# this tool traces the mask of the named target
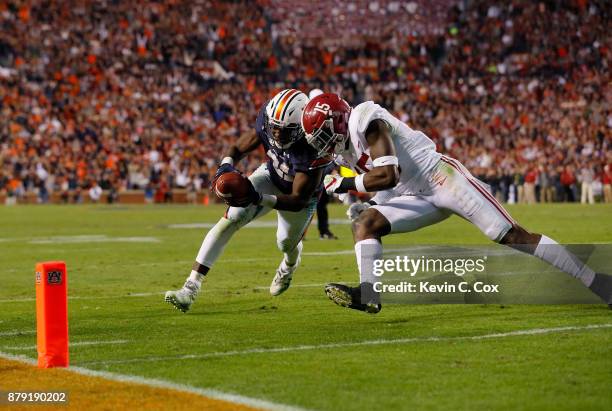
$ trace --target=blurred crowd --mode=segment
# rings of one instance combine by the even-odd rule
[[[50,193],[60,193],[63,201],[79,201],[86,192],[93,200],[104,189],[114,200],[125,190],[144,190],[147,200],[168,201],[177,187],[195,193],[206,189],[220,156],[236,138],[253,126],[258,108],[278,90],[294,86],[307,92],[314,87],[342,94],[352,105],[370,99],[380,103],[404,121],[432,137],[441,151],[460,160],[504,202],[612,200],[612,115],[610,7],[603,1],[439,1],[349,0],[345,2],[249,1],[188,1],[178,0],[131,2],[90,0],[0,0],[0,188],[13,202],[28,192],[36,192],[40,202],[48,201]],[[239,165],[245,171],[253,170],[265,156],[258,150]]]

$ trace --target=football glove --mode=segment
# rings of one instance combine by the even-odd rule
[[[339,189],[344,177],[337,175],[333,175],[329,174],[324,177],[323,185],[324,183],[324,188],[328,195],[331,195],[338,192],[337,190]]]
[[[257,192],[251,181],[247,179],[249,185],[248,192],[247,196],[244,198],[238,199],[230,197],[226,200],[226,204],[233,207],[247,207],[252,204],[257,204],[261,203],[262,197],[261,193]]]
[[[352,222],[356,221],[360,214],[372,206],[371,205],[370,203],[364,202],[366,203],[355,203],[351,204],[346,213],[348,217]]]
[[[218,168],[215,174],[211,183],[211,189],[214,189],[217,179],[223,174],[230,172],[239,172],[232,164],[228,163],[222,163]]]

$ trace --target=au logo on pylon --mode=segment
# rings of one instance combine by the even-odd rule
[[[68,340],[67,295],[67,273],[65,261],[51,261],[36,264],[35,274],[36,288],[38,365],[40,368],[61,367],[67,367],[69,363]]]

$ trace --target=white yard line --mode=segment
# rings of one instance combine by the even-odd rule
[[[356,342],[322,344],[312,345],[302,345],[273,348],[258,348],[242,350],[214,352],[199,354],[191,354],[175,356],[136,358],[131,359],[113,360],[89,362],[83,363],[85,365],[102,365],[167,361],[200,359],[257,354],[291,352],[364,346],[390,345],[416,343],[439,342],[469,340],[481,340],[555,333],[570,331],[577,331],[597,329],[612,328],[612,323],[607,324],[597,324],[581,326],[573,326],[531,329],[471,336],[445,337],[420,337],[393,339],[386,339],[368,340]]]
[[[445,337],[422,337],[384,340],[384,339],[347,343],[336,343],[313,345],[304,345],[274,348],[260,348],[237,351],[215,352],[205,354],[164,357],[96,362],[87,363],[88,365],[99,364],[116,364],[121,363],[192,359],[198,359],[266,353],[273,353],[340,348],[359,346],[369,346],[399,344],[449,341],[494,339],[518,336],[526,336],[575,331],[612,328],[612,323],[608,324],[595,324],[589,325],[531,329],[471,336]],[[204,396],[210,398],[276,411],[297,411],[302,409],[287,405],[245,396],[228,393],[212,389],[200,388],[175,383],[168,381],[87,369],[87,368],[71,366],[68,370],[78,374],[103,378],[115,381],[140,384],[155,387],[175,390]],[[32,365],[36,365],[36,361],[27,357],[0,352],[0,357],[11,360],[18,361]]]
[[[27,334],[35,334],[36,332],[36,330],[23,330],[21,331],[17,330],[13,330],[15,331],[0,332],[0,337],[9,336],[13,336]]]
[[[115,237],[101,234],[87,234],[85,235],[57,236],[39,237],[15,238],[6,238],[0,239],[0,242],[10,242],[15,243],[26,242],[30,244],[70,244],[93,243],[113,243],[117,242],[140,243],[158,243],[162,241],[156,237],[144,236],[119,236]]]
[[[292,283],[291,288],[308,288],[323,287],[328,283],[318,283],[316,284],[293,284]],[[256,286],[252,288],[254,289],[259,290],[267,290],[271,287],[269,286]]]
[[[96,377],[119,382],[145,385],[151,387],[167,389],[199,395],[210,399],[214,399],[272,411],[305,411],[305,409],[293,406],[241,395],[223,392],[215,389],[200,388],[164,380],[148,378],[109,372],[92,370],[80,367],[70,366],[67,370],[74,373],[87,376]],[[37,365],[36,361],[28,357],[6,353],[0,351],[0,357],[10,360],[21,362],[30,365]]]
[[[165,294],[165,291],[159,291],[157,292],[131,293],[122,295],[100,296],[68,296],[68,300],[95,300],[114,299],[123,298],[140,297],[161,296]],[[25,297],[23,298],[16,298],[0,299],[0,303],[27,302],[37,301],[35,297]],[[294,288],[300,288],[323,287],[328,283],[319,283],[317,284],[295,284],[291,286]],[[214,288],[204,287],[209,291],[214,292],[232,290],[229,288]],[[262,290],[269,289],[269,285],[263,286],[257,286],[249,287],[248,289]],[[7,335],[15,335],[13,334],[6,334],[0,333],[0,336]],[[19,332],[15,332],[15,334],[19,334]]]
[[[106,345],[125,344],[129,342],[128,340],[109,340],[105,341],[103,340],[101,341],[89,341],[69,342],[69,347],[83,346]],[[32,346],[18,346],[12,347],[8,346],[2,347],[4,349],[13,351],[13,350],[17,351],[36,350],[38,346],[34,345]]]
[[[307,256],[325,256],[346,255],[355,255],[355,250],[338,250],[340,251],[322,252],[303,252],[302,255]]]
[[[163,295],[165,292],[160,291],[158,292],[136,293],[122,295],[104,296],[68,296],[68,300],[94,300],[113,299],[131,297],[146,297],[150,296]],[[0,303],[23,302],[31,302],[36,301],[36,297],[23,297],[25,298],[5,299],[1,299]]]

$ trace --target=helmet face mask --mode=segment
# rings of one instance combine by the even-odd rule
[[[285,149],[289,147],[298,140],[303,137],[303,132],[299,124],[293,124],[281,125],[266,116],[265,126],[268,136],[270,136],[270,140],[271,144],[280,149]]]
[[[346,146],[349,136],[349,129],[348,124],[351,108],[346,101],[337,95],[332,93],[324,93],[312,99],[305,107],[301,123],[307,142],[323,156],[334,154],[340,154],[346,150]]]
[[[348,134],[335,133],[333,129],[333,119],[329,119],[324,121],[323,125],[319,128],[315,130],[310,134],[306,134],[306,139],[309,144],[318,151],[320,155],[327,155],[337,153],[344,151],[345,143],[348,138]]]

